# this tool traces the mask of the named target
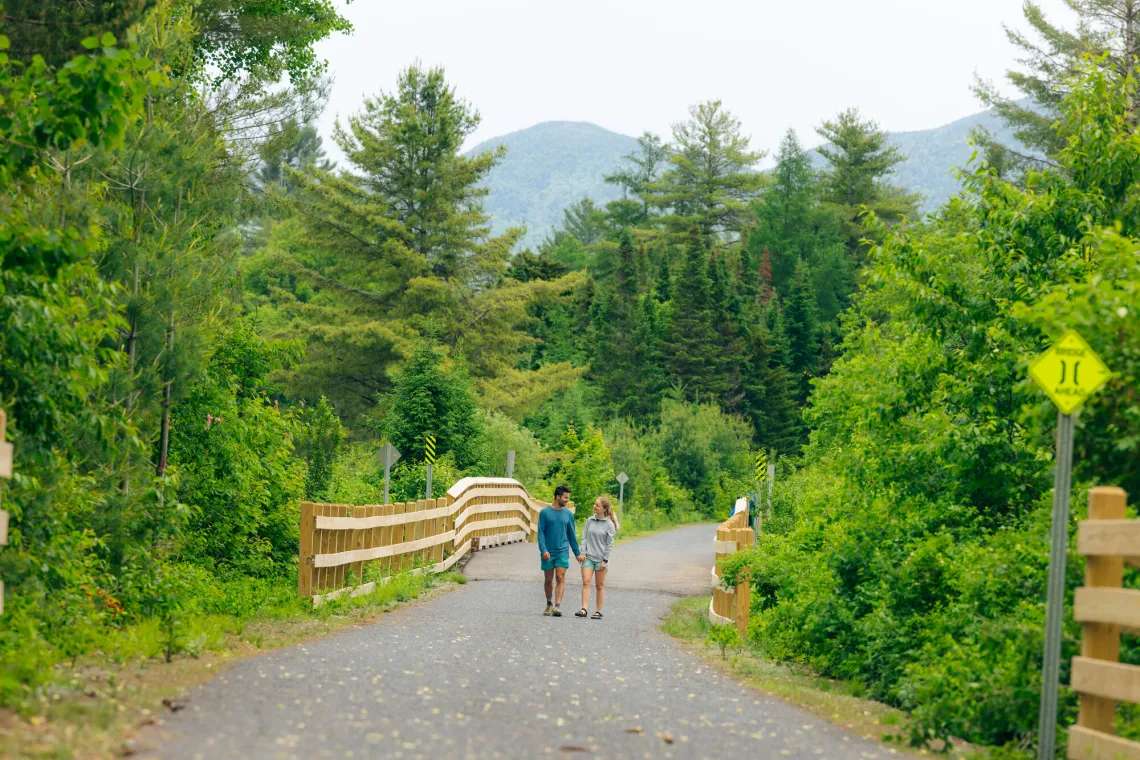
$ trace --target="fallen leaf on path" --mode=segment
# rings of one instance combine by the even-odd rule
[[[639,735],[644,733],[644,730],[640,727],[633,727],[631,728],[626,728],[625,731],[626,733],[635,734]]]
[[[590,751],[583,747],[575,745],[564,745],[560,747],[560,751],[567,752],[586,752]]]
[[[669,732],[665,732],[662,737],[664,742],[671,745],[674,741],[673,735]]]

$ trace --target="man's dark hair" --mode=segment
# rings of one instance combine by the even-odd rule
[[[569,494],[571,490],[568,486],[564,485],[560,485],[555,488],[554,494],[554,498],[556,499],[564,493]]]

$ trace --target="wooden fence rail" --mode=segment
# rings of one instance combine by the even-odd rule
[[[1098,487],[1090,491],[1088,520],[1080,523],[1078,530],[1078,553],[1087,558],[1085,585],[1075,591],[1073,618],[1083,624],[1081,656],[1072,659],[1071,688],[1080,694],[1078,722],[1069,729],[1067,757],[1073,760],[1140,760],[1140,743],[1117,737],[1114,726],[1117,701],[1140,703],[1140,667],[1119,663],[1120,633],[1140,634],[1140,590],[1122,588],[1124,565],[1140,566],[1140,520],[1125,520],[1127,495],[1121,488]]]
[[[362,506],[301,502],[298,594],[314,598],[315,605],[344,593],[355,595],[372,591],[376,581],[362,583],[366,573],[386,577],[402,571],[441,572],[450,568],[472,548],[475,539],[480,547],[534,539],[539,511],[546,505],[533,499],[518,481],[506,478],[465,478],[454,484],[443,498],[395,504]]]
[[[732,588],[725,588],[714,565],[712,572],[712,582],[713,592],[709,610],[709,621],[715,624],[733,624],[743,636],[749,623],[751,586],[748,578],[744,578]],[[724,559],[737,552],[751,550],[755,543],[755,533],[748,525],[748,512],[744,511],[736,514],[719,526],[714,542],[714,551],[717,561]]]

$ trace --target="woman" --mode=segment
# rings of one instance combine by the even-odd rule
[[[582,608],[576,613],[577,617],[586,618],[589,600],[591,579],[596,583],[597,593],[596,610],[591,618],[597,620],[603,617],[602,610],[604,599],[604,584],[608,569],[608,564],[616,532],[616,524],[611,503],[607,497],[600,497],[594,502],[593,513],[585,522],[582,546],[585,556],[585,560],[582,565]]]

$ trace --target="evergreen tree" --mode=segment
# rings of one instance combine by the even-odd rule
[[[790,356],[789,367],[798,384],[797,401],[804,404],[810,392],[809,380],[815,373],[818,366],[820,347],[820,333],[816,308],[812,273],[807,263],[801,259],[796,264],[792,285],[783,312],[784,326],[788,339]]]
[[[639,287],[635,252],[628,234],[623,232],[620,237],[614,281],[596,305],[592,316],[594,340],[594,356],[591,366],[591,375],[601,389],[603,402],[619,414],[632,413],[641,403],[638,397],[640,382],[638,374],[643,368],[638,360],[639,348],[636,344],[639,317],[638,298]]]
[[[666,303],[672,298],[672,289],[671,276],[668,258],[662,255],[659,265],[658,274],[655,286],[655,296],[659,303]]]
[[[639,151],[623,157],[624,165],[611,174],[605,175],[604,181],[622,187],[622,198],[607,204],[607,212],[617,224],[623,227],[633,226],[646,227],[651,225],[654,214],[654,208],[647,198],[650,185],[658,180],[669,151],[659,137],[647,132],[638,138]]]
[[[773,348],[773,335],[763,321],[753,322],[747,337],[745,367],[742,384],[745,409],[755,432],[755,441],[761,449],[773,449],[784,456],[797,454],[800,443],[802,426],[795,398],[797,390],[795,380],[786,367],[782,364]]]
[[[718,340],[718,350],[715,355],[715,363],[706,370],[717,377],[721,390],[717,401],[723,410],[734,413],[739,411],[742,395],[740,390],[741,378],[741,367],[744,350],[744,342],[739,331],[742,315],[742,310],[737,289],[733,285],[722,250],[709,265],[710,285],[710,300],[714,326]]]
[[[309,166],[328,173],[333,169],[333,163],[326,158],[320,135],[312,124],[300,124],[293,118],[282,123],[271,125],[268,136],[259,149],[262,164],[255,174],[256,181],[264,188],[269,185],[277,185],[285,192],[292,192],[295,188],[284,172],[286,167],[297,171]]]
[[[666,222],[676,237],[684,237],[695,224],[706,239],[723,236],[733,241],[751,222],[750,204],[765,183],[764,175],[752,170],[765,154],[750,150],[748,137],[742,134],[740,122],[717,101],[709,101],[690,107],[690,119],[673,126],[673,141],[668,156],[669,167],[659,181],[648,184],[645,193],[650,204],[668,211]]]
[[[770,252],[772,278],[776,288],[784,293],[791,280],[797,259],[811,257],[818,238],[815,229],[816,205],[818,189],[810,158],[801,145],[794,131],[788,130],[781,142],[771,184],[763,194],[757,208],[757,227],[750,233],[749,248],[753,250],[761,249]]]
[[[673,379],[681,384],[687,398],[720,399],[724,389],[715,370],[718,366],[719,337],[713,324],[714,314],[711,298],[711,282],[708,269],[708,253],[699,229],[693,227],[673,293],[671,319],[665,343],[666,362]]]
[[[367,100],[362,112],[336,128],[334,135],[351,168],[336,175],[313,166],[305,171],[284,170],[300,189],[297,199],[284,199],[303,224],[303,236],[277,248],[286,268],[317,291],[307,304],[284,303],[291,333],[305,337],[307,353],[292,377],[292,393],[309,399],[325,393],[351,426],[371,411],[377,397],[390,389],[392,374],[407,358],[408,337],[432,336],[469,357],[470,372],[483,389],[522,387],[534,380],[516,367],[533,343],[517,326],[528,318],[527,307],[540,300],[555,300],[570,289],[564,282],[541,279],[503,280],[519,229],[491,238],[483,203],[486,175],[504,154],[502,149],[469,156],[460,154],[463,143],[479,123],[479,114],[455,94],[441,70],[413,66],[400,73],[396,90]]]
[[[1007,72],[1006,79],[1022,94],[1022,98],[1008,98],[992,84],[979,79],[975,84],[974,92],[986,106],[993,108],[1006,124],[1014,128],[1017,139],[1030,153],[1024,152],[1020,146],[999,146],[990,137],[982,135],[981,144],[1001,157],[1003,163],[1013,158],[1016,164],[1042,164],[1041,156],[1056,158],[1067,143],[1066,133],[1057,130],[1060,104],[1071,92],[1073,72],[1077,70],[1083,56],[1088,55],[1117,83],[1135,75],[1140,48],[1140,4],[1133,0],[1066,0],[1066,6],[1077,15],[1075,30],[1067,30],[1050,21],[1037,2],[1024,2],[1024,18],[1039,40],[1007,27],[1006,36],[1022,55],[1020,59],[1026,70]]]
[[[448,452],[454,452],[457,465],[462,468],[471,465],[478,460],[481,433],[476,415],[476,406],[466,374],[458,365],[447,371],[442,368],[443,357],[429,343],[421,343],[396,381],[394,389],[386,398],[387,414],[381,429],[409,462],[424,461],[425,435],[436,436],[436,450],[439,457]]]
[[[875,122],[862,118],[857,109],[842,111],[834,120],[826,121],[815,131],[828,142],[816,150],[830,163],[823,184],[823,200],[833,205],[844,221],[848,252],[857,253],[864,233],[859,217],[864,206],[886,221],[891,222],[916,213],[920,198],[890,185],[886,181],[896,165],[905,160],[905,156],[896,148],[888,144],[888,136]]]

